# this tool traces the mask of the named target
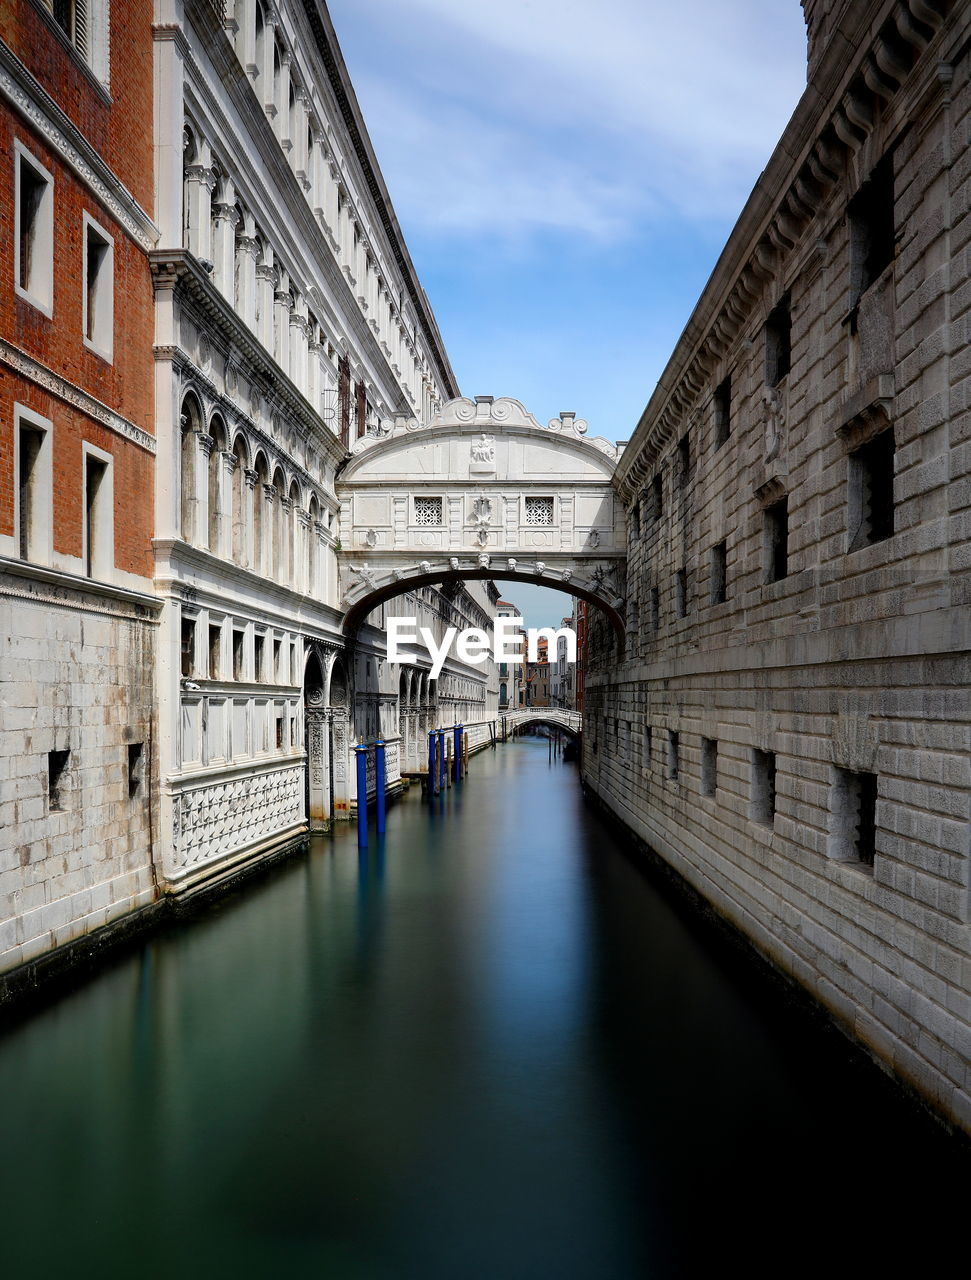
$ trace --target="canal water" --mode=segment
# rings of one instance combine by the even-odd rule
[[[549,761],[546,742],[524,740],[474,757],[469,779],[431,810],[414,795],[391,808],[386,842],[359,856],[353,831],[313,839],[307,850],[239,892],[165,931],[4,1032],[0,1042],[0,1268],[8,1278],[311,1277],[333,1280],[625,1280],[737,1270],[756,1275],[905,1273],[912,1265],[924,1274],[964,1247],[970,1174],[965,1152],[837,1034],[661,889],[624,854],[623,839],[584,806],[574,765]]]

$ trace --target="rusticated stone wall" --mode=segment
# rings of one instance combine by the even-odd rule
[[[968,5],[912,5],[849,6],[821,56],[807,92],[735,230],[617,470],[629,525],[628,644],[621,658],[601,620],[590,627],[583,774],[593,793],[773,960],[816,995],[850,1031],[956,1124],[971,1129],[971,808],[971,363],[970,359],[971,101]],[[787,308],[790,321],[788,371],[778,335]]]

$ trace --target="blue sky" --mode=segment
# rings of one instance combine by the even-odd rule
[[[795,106],[805,81],[805,32],[799,0],[696,0],[679,6],[652,0],[416,0],[329,0],[329,7],[371,137],[412,255],[437,317],[462,393],[515,396],[542,421],[568,408],[589,421],[591,434],[628,439],[749,192]],[[510,583],[505,589],[534,626],[562,617],[566,597]]]

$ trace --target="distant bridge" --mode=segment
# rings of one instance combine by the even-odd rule
[[[580,712],[558,708],[522,708],[500,714],[500,731],[504,723],[507,733],[511,734],[516,729],[531,725],[543,725],[560,729],[576,739],[582,729],[582,716]]]

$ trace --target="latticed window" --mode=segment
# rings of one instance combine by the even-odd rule
[[[525,497],[525,510],[526,524],[533,526],[551,526],[554,522],[554,497]]]
[[[443,522],[443,502],[441,497],[416,497],[414,500],[415,524],[419,526],[441,526]]]

